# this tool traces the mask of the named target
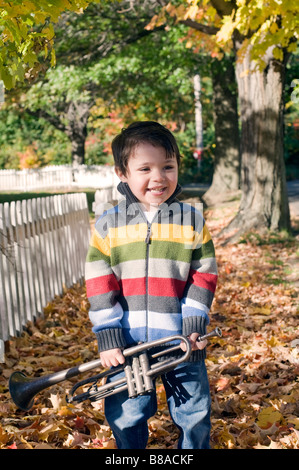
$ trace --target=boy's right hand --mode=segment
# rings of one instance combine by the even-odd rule
[[[125,362],[125,359],[122,353],[121,349],[117,348],[113,349],[112,349],[100,352],[100,356],[101,362],[103,367],[115,367]]]

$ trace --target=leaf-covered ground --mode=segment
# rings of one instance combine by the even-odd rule
[[[238,244],[223,245],[223,238],[214,238],[219,268],[219,280],[215,299],[211,312],[211,329],[220,326],[224,337],[211,339],[208,348],[207,364],[210,380],[212,399],[212,419],[211,446],[216,449],[299,449],[299,399],[298,376],[299,369],[298,302],[299,275],[298,270],[298,239],[276,235],[261,236],[251,233]],[[103,403],[92,404],[87,402],[74,406],[65,402],[65,393],[81,376],[54,386],[37,395],[32,409],[28,412],[20,411],[11,400],[8,388],[8,379],[13,371],[20,370],[33,377],[58,371],[97,358],[97,347],[88,317],[88,306],[84,286],[76,286],[67,290],[63,296],[55,298],[45,309],[44,318],[29,326],[20,338],[9,341],[4,363],[0,365],[0,448],[19,449],[65,448],[72,449],[85,448],[112,449],[116,447],[114,438],[105,420]],[[158,411],[149,422],[150,434],[148,448],[173,449],[176,445],[178,432],[171,420],[167,409],[163,387],[159,380],[157,385]],[[205,213],[208,226],[214,236],[227,224],[236,209],[236,203],[231,203]]]

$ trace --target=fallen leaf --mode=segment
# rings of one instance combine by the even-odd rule
[[[261,428],[263,429],[267,429],[273,425],[275,423],[279,423],[283,421],[284,419],[282,414],[274,408],[272,407],[269,407],[265,408],[259,413],[257,421],[257,425]]]
[[[223,377],[219,379],[218,379],[216,383],[216,389],[217,391],[221,391],[225,390],[229,387],[230,383],[230,380],[227,378]]]
[[[14,443],[6,447],[9,449],[17,449],[18,448],[15,442]]]

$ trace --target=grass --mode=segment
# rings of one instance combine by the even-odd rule
[[[260,233],[256,232],[249,232],[243,235],[240,240],[240,243],[245,243],[249,242],[258,245],[256,246],[269,245],[274,245],[276,244],[293,242],[294,238],[293,234],[286,231],[287,230],[283,230],[279,232],[273,232],[269,231],[265,234],[261,235]]]

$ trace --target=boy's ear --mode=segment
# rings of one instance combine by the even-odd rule
[[[126,182],[127,180],[126,176],[124,175],[119,167],[115,167],[115,172],[116,174],[122,182]]]

